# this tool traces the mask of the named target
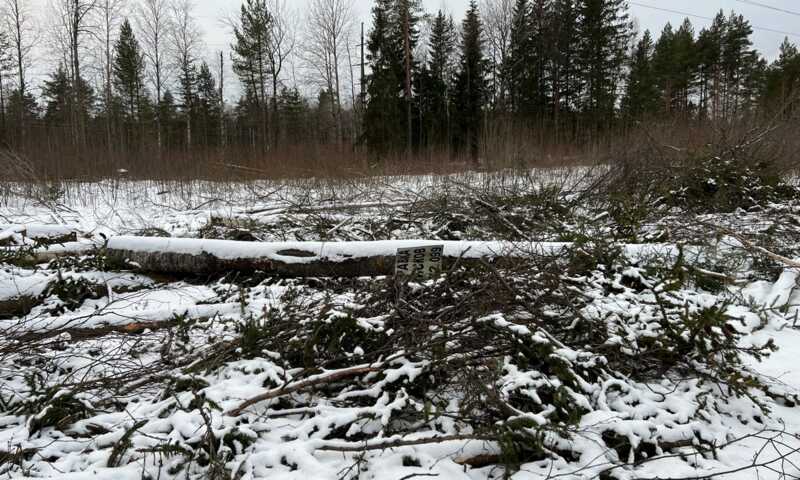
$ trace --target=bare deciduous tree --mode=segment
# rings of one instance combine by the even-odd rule
[[[82,112],[86,105],[88,99],[84,98],[83,77],[81,71],[85,46],[84,42],[85,36],[96,35],[96,29],[90,20],[97,7],[99,0],[53,0],[52,5],[55,16],[55,40],[60,47],[62,56],[69,67],[73,104],[70,112],[74,138],[76,145],[81,146],[85,144],[86,136],[85,118]]]
[[[4,29],[9,35],[12,46],[15,68],[16,66],[17,86],[21,96],[26,92],[27,86],[25,76],[25,69],[29,60],[29,56],[34,44],[32,25],[30,23],[30,15],[28,3],[24,0],[3,0]]]
[[[502,100],[507,86],[503,84],[503,77],[500,70],[509,54],[514,7],[514,0],[482,0],[480,8],[482,12],[486,39],[489,50],[489,57],[491,64],[491,72],[493,80],[497,86],[494,90],[495,97],[493,102],[496,106]]]
[[[169,77],[168,54],[168,43],[172,27],[168,0],[143,0],[139,6],[136,17],[139,33],[150,73],[150,80],[154,87],[156,106],[156,116],[157,143],[159,152],[163,144],[162,135],[162,127],[159,109],[164,89]]]
[[[178,73],[186,127],[186,147],[190,149],[192,142],[192,129],[191,114],[193,106],[193,101],[196,72],[195,71],[198,52],[202,44],[201,32],[193,15],[194,3],[190,0],[174,0],[170,6],[172,28],[170,33],[171,41],[171,47],[176,69]]]
[[[113,71],[114,43],[127,0],[99,0],[95,14],[95,21],[99,26],[100,32],[97,39],[100,46],[100,62],[102,66],[103,90],[103,99],[106,111],[105,120],[107,147],[110,153],[113,144],[112,135],[112,123],[111,106],[113,102],[113,94],[112,83]]]
[[[342,141],[342,112],[340,70],[343,60],[348,60],[346,42],[353,37],[354,19],[353,0],[312,0],[310,4],[306,24],[307,29],[304,47],[306,63],[317,73],[333,98],[333,108],[336,126],[337,144]]]
[[[292,53],[296,44],[294,12],[286,7],[286,0],[270,0],[269,5],[272,15],[272,20],[269,36],[269,45],[267,52],[273,94],[271,103],[273,122],[273,141],[277,144],[278,134],[278,89],[281,75],[288,58]]]

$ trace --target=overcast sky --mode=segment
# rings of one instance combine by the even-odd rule
[[[713,17],[721,8],[727,12],[734,10],[744,15],[754,27],[759,27],[765,30],[755,29],[753,37],[756,48],[769,59],[775,58],[778,47],[786,34],[768,31],[773,30],[792,33],[791,40],[800,43],[800,0],[636,0],[630,4],[632,16],[638,21],[640,32],[649,29],[657,35],[666,23],[680,24],[687,14],[697,15],[690,18],[698,31],[711,22],[703,17]],[[221,19],[237,10],[241,2],[237,0],[196,0],[197,13],[204,32],[208,48],[207,57],[212,59],[219,50],[229,51],[230,32]],[[433,12],[441,8],[460,20],[470,0],[423,0],[426,10]],[[373,0],[355,0],[356,12],[359,21],[365,21],[369,29],[370,11]],[[286,0],[288,6],[296,10],[301,19],[308,0]],[[793,12],[794,14],[772,9],[765,7],[772,7]],[[657,9],[675,10],[681,14]],[[225,76],[232,76],[230,71]]]
[[[637,21],[640,32],[649,29],[657,36],[667,21],[679,25],[688,14],[695,15],[690,17],[697,31],[711,22],[706,18],[713,17],[721,8],[727,12],[734,10],[744,15],[755,28],[753,38],[756,48],[770,60],[775,58],[779,46],[786,34],[774,31],[786,32],[793,42],[800,44],[800,0],[630,0],[631,14]],[[228,64],[231,33],[223,19],[237,13],[241,0],[195,0],[197,18],[203,32],[206,48],[204,58],[215,66],[220,49],[224,52]],[[425,9],[430,12],[442,9],[451,14],[457,21],[461,19],[470,0],[423,0]],[[368,29],[373,0],[354,0],[356,21],[365,21]],[[238,95],[238,81],[228,65],[225,75],[226,88],[231,98]],[[48,61],[29,72],[35,83],[40,83],[51,72]],[[308,0],[285,0],[287,6],[296,12],[297,18],[302,19]],[[44,9],[48,0],[32,0]],[[301,71],[295,69],[296,79],[302,84]],[[288,83],[293,84],[292,77],[287,77]]]
[[[800,0],[638,0],[631,4],[631,11],[634,17],[638,19],[641,30],[649,29],[658,33],[666,22],[680,23],[686,15],[648,8],[644,5],[678,11],[703,17],[712,17],[721,9],[726,11],[735,10],[750,20],[752,25],[769,29],[795,33],[794,40],[800,43]],[[218,19],[226,13],[235,11],[241,3],[237,0],[196,0],[203,28],[207,33],[209,48],[213,49],[226,48],[230,40],[227,30]],[[785,35],[757,29],[753,36],[756,47],[767,56],[772,57]],[[453,14],[456,19],[460,19],[470,0],[423,0],[425,8],[432,12],[441,8]],[[369,22],[372,0],[355,0],[357,14],[362,21]],[[297,9],[301,15],[307,0],[286,0],[288,6]],[[711,22],[702,18],[690,17],[698,30]],[[794,15],[756,5],[759,4],[796,12]]]

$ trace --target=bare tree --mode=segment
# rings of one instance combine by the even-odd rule
[[[112,134],[112,121],[111,108],[113,96],[112,83],[113,78],[114,40],[122,18],[126,0],[98,0],[95,16],[100,32],[97,39],[101,50],[100,54],[101,58],[103,86],[103,97],[106,111],[105,120],[107,148],[110,154],[113,145]]]
[[[9,35],[11,45],[13,60],[16,70],[18,95],[21,101],[25,98],[27,87],[25,75],[25,71],[33,45],[33,31],[30,22],[29,4],[24,0],[3,0],[4,20],[4,29]],[[18,123],[22,136],[25,131],[23,109],[18,107]]]
[[[277,144],[278,136],[278,89],[280,78],[287,60],[294,50],[296,41],[295,32],[294,12],[286,7],[286,0],[269,0],[269,6],[272,16],[272,22],[270,27],[267,53],[273,94],[271,103],[273,132],[273,141]]]
[[[84,145],[86,140],[85,129],[85,120],[83,112],[87,105],[89,99],[84,98],[84,79],[81,72],[85,37],[96,34],[96,27],[90,20],[100,0],[53,0],[52,5],[56,20],[55,29],[55,39],[60,48],[65,64],[69,66],[72,88],[72,97],[71,120],[75,144],[79,146]]]
[[[342,141],[342,112],[340,70],[343,60],[349,60],[346,42],[353,37],[354,22],[353,5],[353,0],[312,0],[309,7],[309,11],[306,23],[307,29],[304,47],[306,63],[316,72],[333,98],[333,106],[336,128],[337,144]]]
[[[163,92],[169,76],[168,53],[168,44],[172,26],[168,0],[142,0],[137,12],[136,20],[144,50],[150,72],[150,79],[154,87],[156,104],[156,115],[157,145],[160,153],[163,144],[162,133],[162,124],[160,114],[160,108]]]
[[[507,86],[503,84],[503,76],[500,71],[509,54],[514,6],[514,0],[481,0],[481,8],[491,64],[493,80],[496,86],[494,90],[495,96],[493,103],[497,105],[503,99]]]
[[[186,148],[190,148],[192,144],[192,112],[194,100],[194,90],[196,79],[196,63],[198,52],[202,45],[201,32],[192,13],[194,6],[192,0],[174,0],[170,6],[172,28],[170,32],[171,46],[176,69],[178,73],[186,127]]]

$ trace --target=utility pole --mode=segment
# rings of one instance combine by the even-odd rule
[[[361,52],[360,73],[361,78],[360,83],[361,109],[363,110],[366,105],[366,93],[365,58],[365,44],[364,25],[364,21],[361,24],[361,39],[360,48]]]
[[[226,140],[224,124],[225,111],[224,92],[224,58],[223,53],[221,50],[219,53],[219,121],[220,146],[224,149],[226,145]]]

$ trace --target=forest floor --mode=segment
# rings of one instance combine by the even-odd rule
[[[599,194],[603,172],[575,169],[338,181],[215,183],[104,182],[50,186],[5,185],[0,204],[0,478],[215,479],[579,479],[800,478],[800,195],[795,191],[732,209],[694,208],[662,199]],[[137,248],[137,237],[159,237],[158,244],[195,256],[316,249],[339,245],[350,259],[386,251],[411,244],[445,244],[455,259],[435,278],[416,282],[379,274],[344,278],[321,274],[290,278],[260,269],[186,272],[152,271],[135,262],[110,262],[111,242]],[[174,239],[215,239],[230,242],[184,243]],[[684,201],[691,189],[674,194]]]

